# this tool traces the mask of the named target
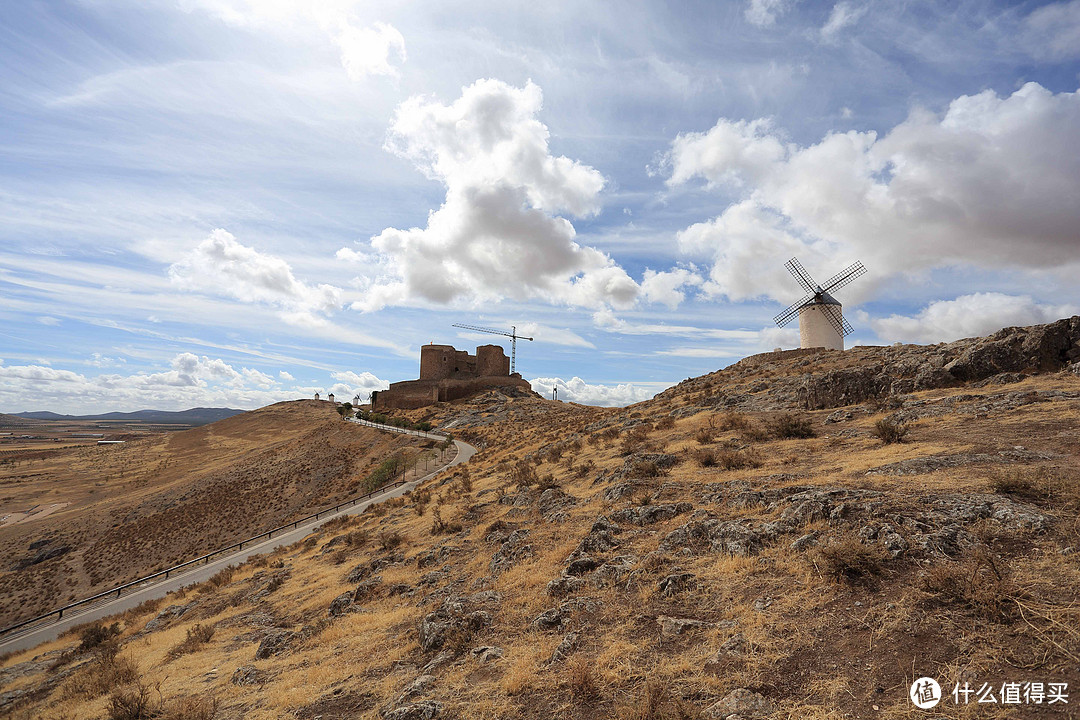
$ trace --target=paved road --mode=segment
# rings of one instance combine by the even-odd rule
[[[315,528],[335,517],[358,514],[373,504],[403,495],[447,467],[467,462],[476,451],[475,447],[455,439],[456,454],[453,460],[445,466],[415,480],[373,496],[369,499],[335,513],[327,515],[267,540],[246,547],[241,551],[212,560],[207,564],[170,576],[167,580],[148,582],[145,587],[132,590],[118,598],[103,599],[99,603],[71,611],[60,620],[29,630],[0,642],[0,652],[23,650],[53,639],[72,626],[100,619],[127,610],[147,600],[163,597],[169,592],[185,586],[204,581],[227,566],[240,564],[253,555],[266,553],[280,546],[291,544],[303,539]],[[442,436],[379,425],[357,420],[353,422],[380,429],[420,436],[439,441],[445,440]]]

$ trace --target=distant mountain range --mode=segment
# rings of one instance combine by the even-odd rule
[[[194,408],[184,411],[141,410],[134,412],[115,412],[93,415],[65,415],[47,411],[42,411],[15,413],[13,416],[26,419],[54,421],[119,421],[151,423],[178,423],[196,426],[218,421],[246,412],[242,410],[226,408]]]

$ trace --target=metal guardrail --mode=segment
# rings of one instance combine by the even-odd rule
[[[177,571],[203,563],[208,564],[211,558],[233,551],[243,550],[244,546],[263,539],[270,540],[274,533],[289,529],[296,529],[300,525],[338,511],[345,507],[354,505],[375,495],[405,484],[403,479],[317,512],[313,514],[282,525],[188,561],[137,579],[67,605],[60,608],[5,628],[0,629],[0,640],[10,633],[55,616],[58,622],[65,612],[114,595],[119,598],[123,591],[158,578],[166,579]],[[348,419],[354,423],[385,430],[444,440],[449,438],[437,434],[385,425],[357,419]]]

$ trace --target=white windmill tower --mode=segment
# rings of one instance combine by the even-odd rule
[[[797,315],[799,319],[800,335],[800,348],[822,347],[839,351],[844,349],[844,336],[852,333],[853,329],[843,317],[841,304],[830,293],[846,285],[867,271],[861,262],[857,262],[819,286],[795,258],[784,264],[808,294],[773,319],[781,328]]]

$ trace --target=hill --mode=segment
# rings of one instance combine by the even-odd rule
[[[0,624],[6,625],[246,537],[360,492],[358,485],[376,464],[392,453],[415,446],[417,441],[343,423],[330,403],[305,400],[277,404],[189,430],[147,437],[120,445],[71,447],[51,454],[6,454],[0,457],[0,486],[4,496],[0,523],[0,556],[8,559],[0,569]]]
[[[950,691],[1039,682],[1044,691],[1080,684],[1080,379],[1080,318],[944,345],[769,353],[679,385],[649,401],[621,409],[594,408],[493,392],[408,413],[448,428],[482,448],[469,464],[356,518],[326,525],[303,542],[119,618],[116,643],[105,653],[92,650],[94,634],[74,635],[4,660],[0,671],[12,678],[13,716],[105,717],[107,707],[142,696],[166,717],[269,718],[677,718],[912,718],[926,715],[908,700],[909,686],[920,676],[936,677],[947,695],[939,709],[951,717],[1070,718],[1076,702],[996,704],[956,704]]]
[[[180,424],[197,426],[222,420],[245,412],[241,410],[226,408],[193,408],[183,411],[142,410],[133,412],[114,412],[92,415],[67,415],[46,411],[22,412],[15,415],[20,418],[38,420],[61,421],[103,421],[157,423],[162,424]]]

